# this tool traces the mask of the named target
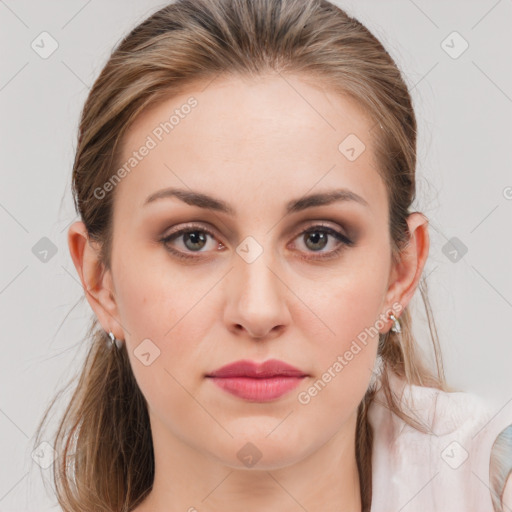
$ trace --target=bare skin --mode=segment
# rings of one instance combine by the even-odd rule
[[[387,314],[397,302],[405,308],[416,290],[429,251],[428,220],[417,211],[408,217],[411,240],[398,265],[392,265],[386,188],[378,173],[368,131],[375,125],[353,101],[322,89],[303,78],[271,76],[251,81],[230,77],[193,85],[185,92],[140,115],[125,138],[123,162],[144,143],[155,128],[193,95],[198,103],[115,188],[112,269],[103,271],[96,244],[89,242],[84,224],[76,221],[69,229],[69,249],[91,306],[103,328],[125,341],[135,377],[148,403],[155,454],[155,482],[151,493],[135,512],[207,511],[212,512],[248,512],[353,512],[362,510],[355,450],[356,412],[370,381],[376,355],[378,336],[370,337],[367,343],[308,404],[299,403],[299,393],[307,391],[349,348],[360,332],[377,324],[379,332],[387,332],[392,324]],[[278,358],[308,373],[296,389],[268,403],[246,401],[221,390],[204,375],[239,358],[262,361]],[[175,197],[159,199],[143,206],[148,195],[168,187],[197,191],[227,202],[235,211],[233,215],[186,204]],[[368,205],[348,200],[285,214],[285,203],[304,196],[343,187],[362,197]],[[179,260],[159,239],[190,222],[199,225],[190,230],[211,229],[201,244],[182,235],[166,245],[192,257]],[[335,237],[319,238],[324,231],[315,228],[316,237],[302,232],[321,223],[354,241],[330,259],[318,259],[341,246]],[[367,148],[352,162],[337,147],[351,132],[366,144]],[[143,365],[133,351],[147,338],[161,353],[149,366]],[[247,237],[253,237],[263,252],[249,264],[236,250]],[[250,441],[262,457],[250,468],[236,454]]]

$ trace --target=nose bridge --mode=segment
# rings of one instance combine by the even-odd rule
[[[254,238],[249,236],[240,243],[236,250],[237,256],[231,278],[230,295],[230,317],[228,321],[239,324],[253,334],[258,332],[261,337],[276,326],[285,323],[287,319],[287,313],[284,295],[286,289],[275,269],[275,261],[270,247],[265,247]]]
[[[236,251],[239,257],[236,266],[237,280],[241,287],[239,294],[240,299],[244,298],[250,301],[260,298],[274,303],[279,292],[278,279],[275,274],[271,269],[273,265],[272,251],[270,247],[264,247],[252,237],[248,237],[237,247]]]

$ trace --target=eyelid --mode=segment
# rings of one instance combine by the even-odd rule
[[[181,234],[184,232],[195,230],[199,231],[203,231],[215,237],[217,237],[214,230],[207,225],[202,224],[193,222],[189,222],[191,223],[186,223],[178,227],[163,235],[162,239],[167,239],[175,235]]]
[[[317,230],[321,230],[318,228],[322,228],[329,232],[334,232],[338,234],[344,238],[348,242],[352,242],[350,235],[345,232],[348,231],[337,224],[335,227],[329,224],[324,221],[308,221],[310,222],[307,226],[302,225],[298,232],[296,236],[309,232]]]

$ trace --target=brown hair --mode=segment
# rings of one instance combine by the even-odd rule
[[[100,243],[103,268],[110,269],[113,191],[98,201],[95,191],[109,180],[118,166],[123,136],[140,113],[179,92],[196,80],[211,80],[220,75],[256,76],[268,72],[313,77],[324,87],[348,96],[359,104],[375,123],[370,133],[380,176],[386,185],[389,202],[389,225],[393,262],[397,261],[410,236],[407,220],[416,191],[416,120],[409,91],[396,64],[382,45],[365,26],[335,5],[323,0],[180,0],[166,6],[135,27],[117,46],[91,89],[81,115],[72,184],[75,206],[92,239]],[[154,474],[153,447],[146,402],[133,376],[125,346],[118,352],[109,349],[105,334],[94,317],[87,335],[88,353],[72,397],[59,424],[53,444],[58,454],[53,466],[53,475],[59,503],[65,512],[90,511],[130,511],[144,499],[152,486]],[[437,372],[428,367],[413,335],[410,312],[406,307],[400,317],[402,334],[391,332],[379,336],[379,351],[384,363],[382,383],[389,409],[422,432],[426,428],[401,409],[386,377],[391,370],[411,384],[446,389],[439,344],[428,298],[426,281],[422,278],[419,287],[426,311]],[[372,489],[371,474],[372,433],[367,418],[368,408],[374,398],[375,390],[370,388],[358,408],[356,446],[363,510],[370,511]],[[44,421],[57,396],[47,409],[38,429],[37,444]]]

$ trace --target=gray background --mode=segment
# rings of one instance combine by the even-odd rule
[[[58,510],[45,494],[40,475],[49,478],[51,467],[41,471],[31,457],[33,435],[41,415],[56,391],[72,376],[83,353],[76,350],[92,311],[85,299],[67,247],[67,227],[76,219],[70,192],[70,179],[79,113],[90,87],[121,36],[164,3],[120,0],[0,1],[0,46],[2,54],[0,73],[1,150],[0,224],[2,247],[0,254],[0,330],[2,334],[0,373],[0,512]],[[458,389],[478,394],[490,404],[497,418],[512,401],[512,338],[510,325],[512,317],[512,171],[512,0],[430,2],[417,0],[336,2],[368,26],[394,57],[410,85],[419,122],[418,183],[416,207],[430,218],[431,251],[426,271],[449,382]],[[30,45],[40,42],[44,30],[59,43],[55,52],[44,60]],[[415,328],[420,339],[427,339],[418,296],[412,299],[420,320]],[[46,236],[57,251],[42,261],[37,249],[49,245]],[[468,249],[464,256],[453,262],[453,245]],[[470,44],[466,51],[455,58],[464,43],[454,31]]]

